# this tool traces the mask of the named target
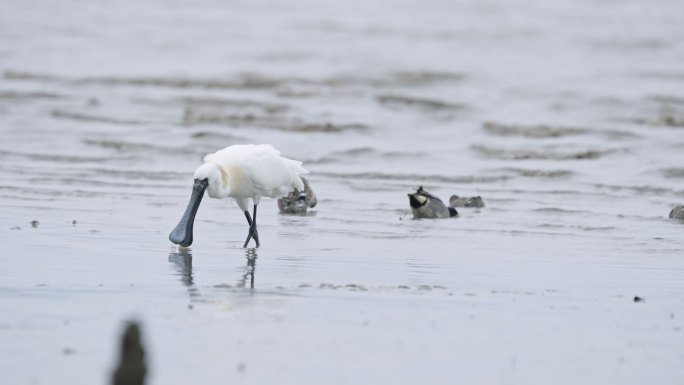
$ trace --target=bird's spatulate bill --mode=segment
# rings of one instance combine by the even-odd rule
[[[187,207],[179,223],[169,235],[169,240],[174,243],[186,247],[191,245],[193,241],[193,225],[196,213],[208,184],[207,179],[200,180],[196,179],[194,182],[192,193]]]

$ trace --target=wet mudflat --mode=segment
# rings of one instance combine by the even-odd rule
[[[684,203],[684,86],[681,3],[663,0],[657,8],[635,1],[599,5],[592,2],[517,3],[439,2],[389,4],[383,1],[333,6],[309,2],[162,2],[106,4],[44,1],[30,8],[11,0],[1,14],[0,83],[0,236],[3,246],[0,274],[0,372],[5,384],[108,383],[117,353],[117,339],[127,318],[141,320],[151,384],[224,383],[501,383],[680,384],[684,379],[684,223],[667,217],[673,206]],[[279,215],[274,199],[260,204],[260,249],[242,249],[248,227],[234,203],[205,198],[199,210],[193,247],[179,251],[166,238],[185,208],[192,185],[192,173],[203,155],[230,144],[271,142],[287,156],[304,161],[319,204],[306,216]],[[484,197],[485,208],[460,208],[458,219],[412,220],[406,194],[421,185],[447,202],[451,194]]]

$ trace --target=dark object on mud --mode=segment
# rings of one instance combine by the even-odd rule
[[[415,193],[409,193],[408,195],[411,208],[415,218],[447,218],[457,216],[458,212],[452,207],[448,207],[438,198],[425,191],[421,185]]]
[[[471,207],[480,208],[485,206],[483,201],[480,196],[470,197],[460,197],[454,194],[450,198],[449,203],[450,207]]]
[[[121,339],[121,349],[120,360],[113,374],[112,385],[144,385],[146,373],[147,371],[145,361],[145,353],[140,340],[140,330],[139,325],[135,322],[129,322]]]
[[[281,214],[305,214],[308,208],[312,208],[316,206],[317,200],[315,193],[313,192],[307,179],[303,177],[301,177],[305,187],[303,193],[295,189],[286,196],[278,198],[278,206]]]
[[[633,298],[633,302],[637,303],[639,302],[643,302],[646,300],[642,297],[636,296]]]
[[[669,218],[684,220],[684,205],[679,205],[675,207],[674,207],[669,214]]]

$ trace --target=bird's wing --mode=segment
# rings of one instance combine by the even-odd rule
[[[268,196],[275,197],[289,192],[294,188],[304,191],[304,185],[299,175],[309,172],[301,166],[301,162],[282,157],[279,152],[269,145],[260,145],[252,147],[252,151],[243,153],[240,159],[240,165],[245,175],[264,196]]]

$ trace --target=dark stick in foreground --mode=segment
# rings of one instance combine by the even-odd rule
[[[121,339],[121,349],[120,360],[113,374],[112,385],[143,385],[145,381],[145,377],[147,371],[144,357],[145,355],[140,339],[140,328],[136,322],[129,322]]]

